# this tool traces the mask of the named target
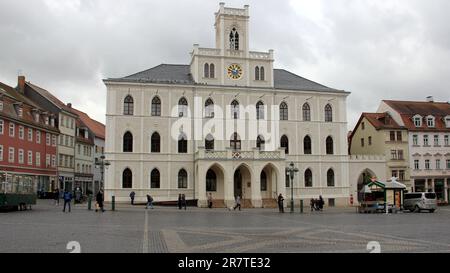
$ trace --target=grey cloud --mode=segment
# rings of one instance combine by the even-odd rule
[[[249,3],[251,12],[250,33],[251,48],[255,50],[275,49],[276,67],[287,69],[328,86],[352,91],[348,101],[349,129],[353,126],[361,111],[375,111],[381,99],[423,99],[428,95],[433,95],[440,100],[449,100],[450,50],[450,27],[446,13],[450,8],[450,2],[443,0],[422,1],[418,0],[373,0],[309,1],[305,0],[285,1],[254,0],[245,2],[235,0],[226,2],[227,6],[242,6]],[[18,69],[22,70],[29,80],[56,93],[63,101],[70,102],[100,121],[104,121],[106,91],[102,83],[103,78],[125,76],[162,63],[189,63],[189,52],[195,42],[206,47],[214,47],[214,13],[218,8],[218,1],[199,0],[189,1],[107,0],[1,0],[0,8],[0,81],[15,85]],[[315,4],[314,15],[306,8]]]

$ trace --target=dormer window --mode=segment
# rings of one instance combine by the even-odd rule
[[[435,126],[435,118],[432,116],[428,116],[426,120],[427,120],[427,126],[431,128],[434,128]]]
[[[45,118],[45,125],[49,125],[49,118],[47,115]]]
[[[3,111],[3,101],[0,100],[0,111]]]
[[[446,116],[448,117],[445,117],[445,120],[446,128],[450,128],[450,116]]]
[[[17,108],[17,112],[19,117],[23,117],[23,109],[21,105],[18,105]]]
[[[422,125],[422,117],[418,115],[417,115],[413,117],[413,120],[415,127],[421,127]]]
[[[39,113],[35,113],[34,116],[35,122],[39,122],[40,117]]]

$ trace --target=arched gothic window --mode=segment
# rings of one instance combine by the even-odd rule
[[[305,183],[305,187],[312,187],[313,185],[313,180],[312,173],[310,169],[307,169],[305,172],[304,177]]]
[[[122,188],[126,189],[131,188],[132,188],[132,174],[131,170],[127,168],[127,169],[124,170],[122,176]]]
[[[160,153],[160,136],[156,131],[151,137],[151,152],[154,153]]]
[[[153,169],[151,173],[151,188],[156,188],[156,189],[160,188],[160,174],[159,170],[155,169]]]
[[[178,153],[187,153],[188,147],[188,143],[186,135],[184,133],[179,136],[178,145]]]
[[[205,139],[205,149],[208,150],[214,150],[214,139],[212,135],[210,134],[208,134]]]
[[[334,187],[335,185],[335,178],[334,171],[331,169],[329,169],[327,173],[327,186],[330,187]]]
[[[330,155],[334,154],[333,147],[333,140],[331,136],[328,136],[326,140],[326,154]]]
[[[205,63],[204,68],[204,78],[209,78],[209,70],[210,72],[209,68],[209,64],[207,63]]]
[[[241,150],[241,140],[238,134],[238,133],[235,132],[232,136],[231,140],[230,141],[230,147],[234,150]]]
[[[259,101],[256,105],[256,113],[258,121],[260,119],[264,119],[264,103],[261,101]]]
[[[286,103],[284,102],[283,101],[280,105],[280,120],[288,120],[288,107]]]
[[[156,96],[156,97],[153,98],[152,102],[151,111],[151,115],[154,116],[161,116],[161,102],[160,98]]]
[[[231,32],[230,33],[230,49],[233,50],[239,50],[239,35],[236,29],[237,28],[233,28]]]
[[[312,154],[312,142],[310,137],[309,136],[305,136],[304,139],[303,144],[304,148],[304,152],[305,156],[306,154],[308,155]]]
[[[214,116],[214,103],[210,98],[206,100],[205,105],[205,117],[209,118],[213,118]]]
[[[123,137],[123,152],[133,152],[133,134],[132,136],[131,132],[126,132]]]
[[[215,66],[214,64],[210,64],[210,70],[209,77],[211,78],[215,78]]]
[[[332,108],[330,104],[327,104],[325,107],[325,122],[332,122],[333,118],[332,112]]]
[[[235,100],[233,100],[231,104],[231,114],[233,119],[239,119],[239,102]]]
[[[134,102],[133,98],[129,95],[124,99],[124,115],[133,115],[134,111]]]
[[[258,66],[256,66],[255,69],[255,79],[256,81],[260,80],[260,70]]]
[[[289,141],[287,136],[285,135],[284,134],[281,138],[280,145],[282,148],[285,148],[285,153],[288,154],[289,154]]]
[[[188,115],[188,105],[187,101],[183,96],[179,101],[178,103],[178,107],[179,117],[187,117]]]
[[[311,121],[311,114],[310,105],[308,103],[304,103],[306,104],[303,104],[302,110],[303,116],[303,121]]]
[[[264,150],[265,146],[265,141],[263,136],[261,135],[260,134],[257,138],[256,145],[258,149],[263,150]]]
[[[186,171],[187,170],[181,169],[178,174],[178,188],[181,189],[186,189],[188,186],[188,176]]]

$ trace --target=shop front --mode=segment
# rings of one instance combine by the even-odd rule
[[[92,194],[94,190],[93,179],[93,175],[87,174],[75,174],[75,180],[74,187],[75,189],[80,188],[81,188],[82,194],[85,195]]]

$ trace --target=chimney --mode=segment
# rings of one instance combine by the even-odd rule
[[[426,96],[426,101],[429,102],[434,102],[434,100],[433,96],[428,96],[427,98]]]
[[[18,76],[18,91],[23,94],[24,94],[25,86],[25,76]]]
[[[72,104],[71,103],[67,103],[67,106],[70,108],[72,108]]]

